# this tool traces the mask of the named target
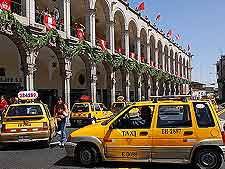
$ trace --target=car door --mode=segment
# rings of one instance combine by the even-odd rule
[[[55,135],[56,129],[56,125],[57,123],[55,118],[53,117],[52,117],[47,105],[44,105],[44,108],[49,121],[50,131],[50,136],[52,139]]]
[[[197,141],[195,127],[192,122],[193,122],[193,118],[194,114],[192,108],[188,103],[177,104],[175,103],[164,103],[156,107],[156,112],[154,121],[155,123],[153,128],[152,141],[153,145],[152,150],[152,158],[153,162],[158,162],[158,160],[162,161],[163,160],[181,160],[188,159],[193,146]]]
[[[120,116],[114,120],[111,124],[112,128],[106,132],[104,139],[105,153],[107,158],[112,160],[135,161],[141,161],[139,160],[149,161],[151,152],[151,137],[152,133],[151,131],[152,111],[151,107],[147,105],[143,106],[135,106],[131,107],[127,110]]]

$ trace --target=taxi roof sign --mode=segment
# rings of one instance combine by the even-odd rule
[[[38,98],[38,93],[35,91],[22,91],[18,93],[18,98],[21,100],[34,100]]]

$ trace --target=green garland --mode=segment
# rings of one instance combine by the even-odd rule
[[[0,13],[0,26],[3,27],[6,25],[12,25],[12,31],[21,38],[19,39],[24,43],[27,48],[32,50],[36,50],[36,51],[45,46],[48,46],[50,42],[55,42],[65,55],[72,57],[83,55],[87,55],[91,61],[97,64],[104,61],[108,63],[113,67],[113,71],[122,70],[129,72],[132,71],[136,72],[139,75],[145,74],[159,80],[171,81],[172,82],[182,84],[187,83],[191,83],[186,79],[179,78],[164,71],[160,69],[152,68],[148,64],[144,63],[138,63],[138,61],[133,59],[127,58],[121,54],[117,54],[113,55],[106,50],[102,50],[96,47],[92,47],[85,41],[80,41],[73,47],[68,46],[65,41],[58,33],[56,30],[52,29],[43,36],[34,37],[31,32],[24,27],[14,16],[13,14],[4,11]]]

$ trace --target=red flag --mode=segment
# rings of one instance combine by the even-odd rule
[[[156,21],[160,21],[161,17],[161,15],[159,13],[156,17]]]
[[[141,62],[145,62],[145,58],[142,54],[141,58]]]
[[[117,51],[120,55],[121,54],[123,53],[123,49],[122,48],[118,48]]]
[[[175,36],[176,40],[180,40],[181,36],[182,35],[178,34]]]
[[[138,7],[137,10],[140,11],[144,10],[145,7],[144,2],[141,2]]]
[[[0,0],[0,9],[7,11],[11,11],[11,0]]]
[[[56,29],[56,22],[55,18],[50,16],[51,15],[45,15],[44,17],[44,21],[43,21],[45,26],[47,27],[47,30],[54,29]]]
[[[172,30],[169,30],[167,33],[167,37],[171,37],[173,34]]]
[[[188,45],[188,51],[192,50],[191,49],[191,47],[189,43]]]
[[[106,48],[106,41],[102,39],[100,39],[100,47],[104,50],[106,50],[107,46]]]
[[[136,55],[134,52],[130,52],[130,57],[133,59],[135,59]]]
[[[77,32],[77,37],[79,40],[83,40],[85,35],[83,29],[77,29],[76,34]]]

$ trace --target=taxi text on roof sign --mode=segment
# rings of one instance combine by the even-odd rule
[[[22,91],[18,93],[18,98],[22,100],[34,100],[38,98],[38,93],[35,91]]]

